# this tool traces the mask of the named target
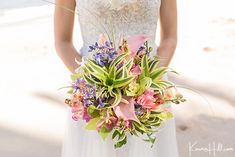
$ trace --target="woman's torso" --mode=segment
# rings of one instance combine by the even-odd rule
[[[113,7],[110,0],[76,0],[77,4],[77,8],[81,33],[83,41],[83,45],[80,51],[83,56],[89,55],[87,51],[89,45],[93,44],[97,41],[100,34],[103,33],[108,34],[111,39],[114,34],[115,41],[119,41],[118,40],[120,33],[127,37],[132,35],[143,34],[149,35],[152,37],[150,41],[151,46],[155,47],[155,38],[160,9],[161,0],[118,0],[123,1],[123,5],[117,6],[117,8]]]

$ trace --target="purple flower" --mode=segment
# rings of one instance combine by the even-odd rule
[[[104,45],[99,45],[98,43],[94,43],[96,44],[94,45],[89,46],[89,52],[95,52],[93,56],[96,63],[101,66],[107,66],[110,62],[114,61],[113,60],[117,55],[117,54],[116,50],[112,47],[112,43],[107,41],[106,41]]]
[[[85,88],[83,88],[82,92],[84,96],[83,101],[84,106],[87,107],[93,104],[93,102],[95,99],[96,95],[96,91],[95,87],[94,87],[90,85],[86,84]]]
[[[107,103],[104,103],[100,97],[98,99],[99,103],[97,107],[97,108],[101,108],[105,106]]]
[[[80,89],[78,85],[76,84],[71,85],[73,86],[74,92],[75,94],[78,90],[79,89]]]
[[[142,105],[141,105],[136,102],[135,105],[135,113],[138,117],[139,116],[143,115],[146,111],[147,110],[143,108]]]
[[[140,52],[145,51],[146,51],[146,47],[142,46],[138,49],[137,54],[138,56]]]
[[[80,78],[76,80],[77,85],[78,84],[83,82],[83,79]]]
[[[92,101],[89,99],[83,99],[83,103],[85,107],[90,107],[88,106],[92,105]]]

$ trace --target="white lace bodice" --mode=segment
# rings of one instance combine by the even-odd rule
[[[98,38],[101,33],[105,33],[109,34],[110,38],[112,38],[112,32],[114,32],[114,37],[118,42],[119,34],[122,33],[127,37],[132,35],[143,34],[151,35],[152,37],[150,42],[151,46],[155,47],[155,38],[159,13],[161,2],[161,0],[77,0],[77,8],[81,32],[83,40],[83,46],[80,51],[83,56],[87,54],[88,46],[95,43],[98,39]],[[115,1],[118,3],[116,5]]]

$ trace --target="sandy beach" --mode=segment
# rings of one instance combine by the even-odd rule
[[[53,6],[40,1],[18,0],[20,1],[10,0],[8,1],[0,2],[0,69],[1,73],[0,84],[0,94],[1,98],[0,109],[0,156],[7,157],[59,157],[61,150],[63,138],[63,134],[66,127],[67,108],[63,103],[65,96],[65,91],[57,89],[63,86],[66,86],[69,81],[69,73],[58,57],[54,49],[53,32]],[[181,86],[192,90],[182,88],[180,91],[187,97],[187,102],[182,105],[174,107],[174,111],[177,125],[177,138],[179,149],[180,157],[210,157],[215,153],[216,157],[235,157],[235,138],[233,135],[235,131],[235,64],[234,60],[235,56],[235,13],[233,7],[235,4],[234,0],[224,0],[223,3],[218,0],[182,0],[178,1],[179,15],[179,38],[178,47],[173,60],[170,66],[180,73],[180,75],[170,75],[170,79]],[[77,48],[81,45],[81,37],[77,21],[76,20],[74,41]],[[221,148],[214,151],[207,150],[214,147]],[[190,149],[192,145],[195,148],[201,148],[200,150]]]

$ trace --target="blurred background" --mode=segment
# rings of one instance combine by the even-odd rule
[[[0,95],[1,99],[0,106],[0,157],[59,157],[61,152],[64,131],[66,127],[67,109],[63,102],[66,96],[64,91],[57,90],[59,87],[66,86],[69,81],[69,73],[56,54],[54,49],[53,32],[53,12],[54,6],[39,0],[9,0],[0,2]],[[190,144],[197,143],[196,148],[207,148],[215,146],[220,146],[216,152],[216,157],[235,157],[235,151],[235,62],[235,13],[234,8],[235,4],[235,0],[178,0],[179,18],[179,38],[178,47],[171,65],[171,67],[180,73],[180,76],[170,75],[170,79],[180,85],[194,90],[194,91],[183,89],[181,91],[188,100],[184,105],[174,107],[177,127],[177,138],[179,146],[180,157],[186,157],[190,156],[189,151]],[[207,150],[192,152],[191,156],[196,157],[204,157],[213,156]],[[75,33],[76,48],[80,46],[81,37],[77,21],[76,20]]]

